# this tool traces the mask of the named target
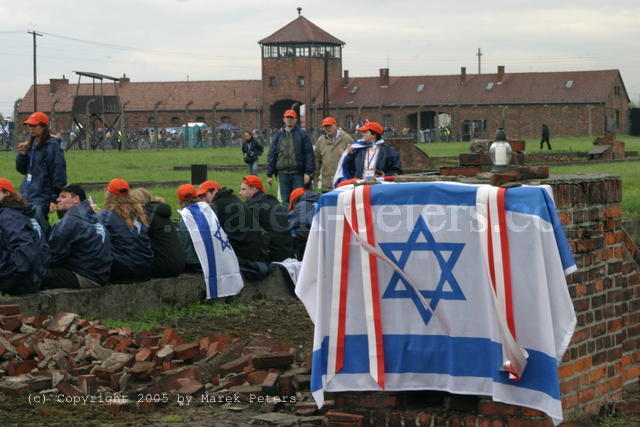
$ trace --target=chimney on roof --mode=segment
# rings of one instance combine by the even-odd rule
[[[59,90],[68,86],[69,84],[69,80],[63,75],[61,79],[50,79],[50,92],[52,95],[56,93]]]
[[[119,79],[119,87],[123,87],[125,85],[130,82],[130,80],[123,72],[123,76]]]
[[[466,80],[466,67],[461,67],[460,84],[464,84]]]
[[[349,72],[348,70],[344,70],[343,73],[343,86],[346,87],[349,85]]]
[[[388,87],[389,85],[389,69],[387,68],[383,68],[379,69],[379,86],[382,87]]]
[[[501,82],[503,80],[505,72],[505,66],[503,65],[498,65],[497,72],[497,81]]]

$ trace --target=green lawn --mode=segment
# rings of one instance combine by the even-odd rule
[[[130,181],[190,181],[190,171],[174,171],[172,166],[186,166],[194,164],[243,165],[241,148],[219,148],[217,149],[176,149],[154,150],[133,150],[128,152],[106,151],[72,151],[65,153],[69,182],[106,182],[117,176]],[[552,166],[551,173],[600,172],[619,174],[623,180],[623,200],[624,216],[640,216],[640,189],[636,183],[640,182],[640,163],[609,163],[590,165],[564,166]],[[469,142],[439,143],[419,144],[420,148],[432,156],[455,156],[469,150]],[[594,138],[590,137],[555,138],[551,142],[555,152],[581,151],[585,152],[589,150]],[[15,169],[15,152],[0,152],[0,177],[8,178],[18,185],[24,179]],[[209,178],[217,181],[223,186],[233,189],[237,193],[241,178],[247,173],[244,169],[236,171],[209,171]],[[164,199],[177,209],[176,187],[154,187],[149,190]],[[640,151],[640,138],[622,135],[617,138],[625,142],[627,151]],[[528,140],[528,152],[539,152],[537,140]],[[105,195],[100,191],[93,193],[98,205],[102,204]],[[264,163],[266,154],[260,160]],[[269,192],[275,193],[275,188]]]

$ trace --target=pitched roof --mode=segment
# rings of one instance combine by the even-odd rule
[[[375,105],[438,105],[513,104],[566,103],[594,103],[605,102],[617,78],[622,81],[618,70],[600,70],[595,71],[542,72],[536,73],[506,73],[500,82],[496,74],[466,75],[465,83],[461,84],[461,75],[390,77],[388,87],[380,88],[379,77],[350,78],[348,86],[344,87],[342,78],[332,82],[330,98],[332,105],[346,106]],[[418,85],[424,85],[422,91],[418,91]],[[353,94],[355,85],[357,89]]]
[[[156,102],[161,101],[158,111],[183,111],[188,101],[194,101],[189,110],[212,110],[214,102],[220,102],[216,109],[241,109],[246,101],[248,109],[258,109],[261,105],[261,90],[262,84],[260,80],[230,80],[226,81],[154,82],[125,82],[122,87],[118,87],[118,92],[122,104],[127,103],[125,111],[153,111]],[[55,107],[56,112],[71,112],[74,97],[76,93],[77,84],[70,83],[61,87],[53,95],[49,84],[41,84],[37,86],[40,109],[50,111],[52,102],[56,99],[60,100]],[[30,113],[33,103],[33,87],[32,85],[20,104],[19,113]],[[91,95],[93,90],[91,83],[80,83],[79,95]],[[103,83],[103,95],[115,95],[115,90],[113,82]],[[96,85],[95,94],[100,95],[100,86]]]
[[[306,43],[315,42],[340,45],[344,45],[345,43],[333,36],[304,17],[300,16],[269,36],[259,41],[259,44],[296,43]]]

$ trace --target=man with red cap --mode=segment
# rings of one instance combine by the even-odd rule
[[[21,195],[16,192],[13,185],[8,179],[0,178],[0,293],[15,295],[23,294],[37,291],[46,272],[50,251],[45,235],[38,223],[33,217],[33,212]]]
[[[398,153],[388,144],[386,144],[382,136],[384,132],[383,128],[378,122],[368,122],[363,126],[356,129],[362,133],[362,138],[358,141],[347,148],[347,154],[341,165],[344,179],[355,178],[362,178],[366,179],[383,176],[397,175],[402,174],[401,162]]]
[[[24,123],[29,126],[31,136],[29,141],[21,143],[17,146],[16,168],[25,178],[20,188],[23,197],[34,207],[36,218],[45,230],[49,228],[48,214],[57,210],[56,200],[60,191],[67,183],[66,164],[63,151],[60,145],[60,140],[51,136],[49,129],[49,119],[47,115],[41,112],[32,113]]]
[[[303,188],[297,188],[291,193],[288,217],[289,229],[293,239],[293,246],[298,260],[302,260],[306,245],[316,205],[320,199],[320,195],[314,191]]]
[[[352,137],[338,126],[336,120],[332,117],[327,117],[322,120],[322,125],[326,133],[320,136],[316,141],[315,150],[315,169],[317,174],[319,174],[322,182],[322,192],[327,192],[333,189],[332,185],[334,176],[343,152],[353,141]],[[313,186],[317,188],[317,178]]]
[[[271,185],[274,176],[278,176],[282,203],[288,203],[290,194],[293,189],[301,187],[310,182],[315,166],[315,161],[313,145],[310,136],[297,123],[297,113],[293,110],[286,110],[283,117],[284,127],[272,138],[267,161],[267,182]]]
[[[273,262],[282,261],[293,256],[292,237],[288,229],[287,209],[284,205],[280,204],[274,196],[265,193],[263,184],[260,178],[252,175],[243,178],[240,189],[240,197],[245,200],[255,218],[258,218],[258,222],[261,229],[265,231],[268,239],[267,247],[268,253],[268,261]]]
[[[204,202],[208,203],[216,214],[223,229],[229,238],[230,243],[241,265],[248,261],[266,261],[267,249],[257,219],[253,216],[246,203],[242,202],[233,192],[233,190],[223,187],[214,181],[204,181],[199,187],[197,194]]]

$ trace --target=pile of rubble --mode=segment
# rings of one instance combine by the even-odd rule
[[[184,342],[173,328],[160,328],[136,332],[126,327],[110,329],[97,320],[89,321],[71,313],[43,314],[28,317],[22,315],[18,305],[0,306],[0,392],[13,395],[40,394],[54,393],[72,402],[98,399],[108,404],[107,408],[114,413],[130,409],[149,410],[164,403],[197,400],[201,402],[296,403],[290,407],[299,415],[312,415],[317,409],[314,402],[302,402],[309,394],[310,369],[300,351],[287,345],[276,343],[262,335],[255,336],[247,342],[221,335],[206,337],[194,342]]]

